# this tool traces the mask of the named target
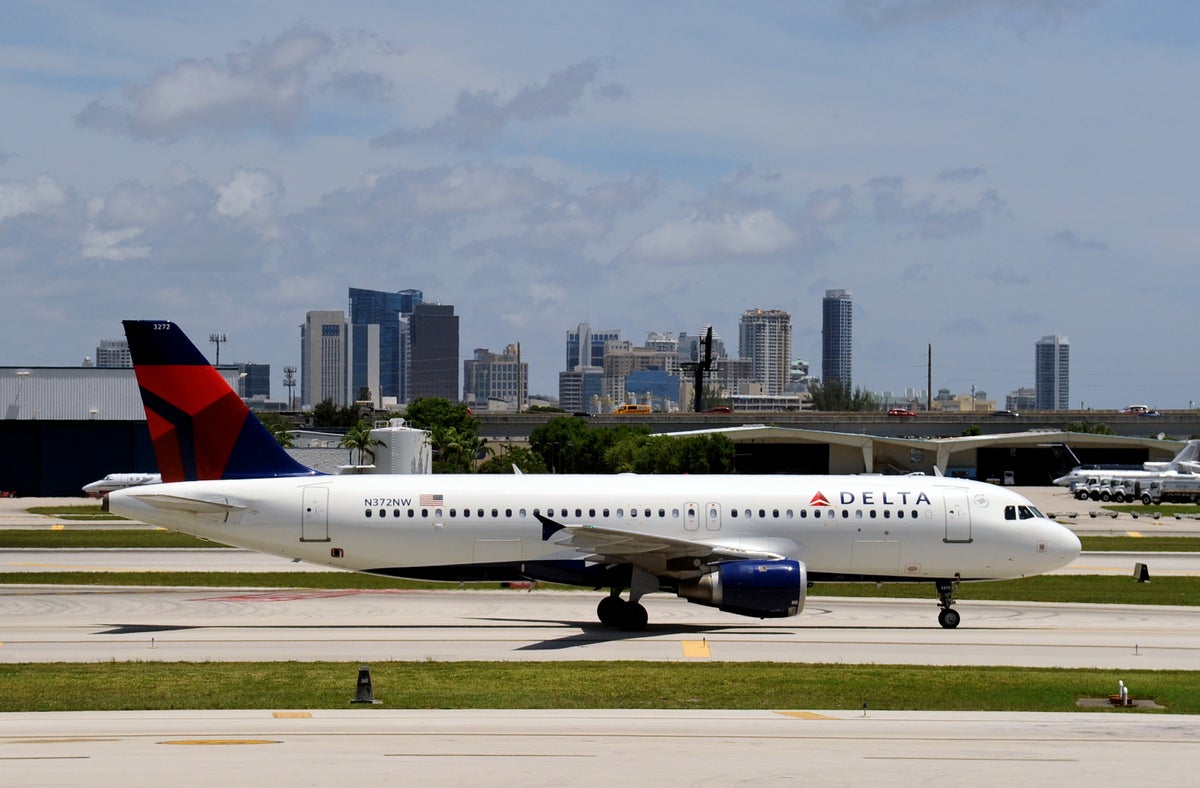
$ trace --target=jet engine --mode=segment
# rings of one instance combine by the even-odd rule
[[[722,611],[751,617],[770,618],[795,616],[802,610],[807,589],[807,569],[804,563],[793,560],[741,560],[718,564],[713,571],[698,578],[680,581],[676,590],[677,595],[697,604],[716,607]]]

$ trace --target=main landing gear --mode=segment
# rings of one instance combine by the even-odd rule
[[[961,618],[960,614],[951,607],[954,603],[953,595],[959,583],[957,577],[952,580],[939,580],[935,582],[939,600],[940,611],[938,617],[939,624],[944,628],[953,629],[959,625]]]
[[[611,594],[600,601],[597,607],[597,614],[601,623],[606,626],[620,629],[624,631],[641,631],[645,629],[648,619],[647,611],[639,602],[632,600],[626,601],[619,596],[620,589],[614,588]]]

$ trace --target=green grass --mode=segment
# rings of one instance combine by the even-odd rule
[[[926,667],[922,666],[770,663],[516,662],[387,662],[370,665],[374,694],[384,707],[420,709],[473,708],[530,709],[860,709],[865,701],[874,710],[1075,711],[1078,697],[1102,698],[1116,691],[1118,677],[1126,683],[1135,698],[1154,699],[1171,713],[1200,714],[1200,671],[1081,670],[1004,667]],[[345,709],[355,694],[359,663],[149,663],[0,664],[0,712],[145,709]]]
[[[118,529],[64,528],[60,530],[38,529],[0,530],[0,549],[24,548],[29,549],[57,549],[61,548],[84,549],[203,548],[225,549],[229,546],[181,533],[156,529]]]
[[[86,521],[91,520],[118,521],[127,519],[122,517],[102,511],[99,504],[92,505],[77,505],[30,507],[24,510],[31,514],[43,515],[65,520],[75,520]]]
[[[348,572],[324,573],[304,572],[249,573],[221,572],[0,572],[0,584],[41,585],[261,588],[352,589],[446,589],[493,590],[501,587],[496,583],[438,583],[402,580]],[[1150,583],[1137,583],[1130,577],[1060,575],[1035,577],[1018,580],[961,584],[955,598],[962,601],[980,600],[1200,606],[1200,577],[1153,577]],[[877,586],[869,583],[817,583],[807,592],[813,596],[892,598],[936,600],[932,583],[899,583]],[[539,588],[565,589],[571,587],[543,585]]]
[[[1131,536],[1081,536],[1080,540],[1084,551],[1093,552],[1200,552],[1200,537],[1174,536],[1135,537]]]

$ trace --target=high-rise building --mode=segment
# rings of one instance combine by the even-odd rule
[[[517,409],[528,400],[528,363],[519,360],[518,345],[509,344],[501,354],[493,353],[483,347],[475,349],[473,358],[465,360],[463,366],[463,400],[487,409],[489,401],[499,400],[508,404],[511,409]]]
[[[453,305],[422,303],[415,306],[406,330],[402,331],[402,342],[407,344],[409,363],[408,402],[423,397],[440,397],[455,402],[459,401],[459,317],[455,315]]]
[[[566,370],[571,371],[579,367],[603,367],[604,349],[607,341],[620,339],[620,331],[616,329],[593,331],[588,323],[580,323],[577,330],[567,332],[566,347]],[[582,353],[580,348],[587,348]]]
[[[238,363],[238,395],[245,399],[260,399],[265,400],[270,398],[270,364]]]
[[[752,309],[744,312],[739,323],[739,355],[752,361],[754,382],[761,384],[764,394],[775,395],[783,393],[789,376],[791,353],[791,333],[790,316],[788,312],[776,309],[770,310]]]
[[[1041,338],[1035,345],[1035,374],[1036,408],[1040,410],[1069,410],[1069,343],[1067,337],[1060,335],[1049,335]]]
[[[347,388],[347,326],[344,312],[340,311],[311,311],[307,313],[305,322],[301,327],[301,405],[311,406],[328,399],[337,407],[348,405]]]
[[[423,300],[423,291],[410,289],[396,292],[388,292],[349,287],[350,327],[349,349],[350,393],[357,400],[366,389],[377,406],[382,406],[385,401],[398,403],[406,400],[405,362],[401,338],[403,323]]]
[[[95,366],[99,368],[132,368],[132,362],[127,340],[112,340],[102,339],[96,350]]]
[[[853,313],[852,291],[843,289],[826,290],[822,303],[822,383],[827,385],[835,380],[849,390],[852,384],[852,335]]]

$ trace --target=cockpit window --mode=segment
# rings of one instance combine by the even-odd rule
[[[1028,506],[1022,505],[1017,508],[1018,510],[1020,519],[1032,519],[1036,517],[1035,511]]]
[[[1006,520],[1016,520],[1016,507],[1013,505],[1009,505],[1005,507],[1004,514]]]

